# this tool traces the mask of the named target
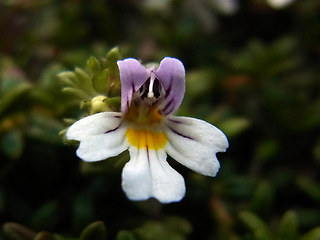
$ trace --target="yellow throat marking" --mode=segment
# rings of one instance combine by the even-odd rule
[[[168,139],[165,133],[151,130],[149,130],[161,123],[163,116],[157,108],[152,106],[148,107],[139,104],[133,101],[124,116],[125,120],[137,126],[137,128],[133,127],[129,127],[126,132],[126,136],[129,143],[139,149],[143,148],[156,150],[161,149],[166,145]]]
[[[165,146],[167,142],[167,138],[165,134],[162,132],[154,132],[150,130],[144,129],[138,129],[128,128],[126,134],[128,140],[130,144],[138,148],[139,149],[143,148],[156,150],[161,149]]]

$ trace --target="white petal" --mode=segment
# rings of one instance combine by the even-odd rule
[[[180,201],[185,194],[185,185],[183,177],[176,171],[170,166],[166,160],[167,155],[164,150],[149,150],[151,171],[152,178],[153,196],[161,202],[166,203],[176,201]]]
[[[294,1],[292,0],[267,0],[268,4],[272,7],[278,9],[283,8],[287,6]]]
[[[146,149],[138,149],[134,147],[130,147],[129,150],[130,156],[130,160],[124,167],[122,173],[122,187],[129,199],[134,200],[144,200],[149,198],[152,194],[152,188],[151,175],[150,168],[146,151]]]
[[[131,157],[130,161],[124,167],[122,175],[122,187],[129,199],[136,200],[144,200],[153,197],[163,203],[167,203],[181,200],[185,193],[185,185],[183,177],[172,168],[166,161],[166,154],[164,150],[148,150],[144,148],[138,150],[137,148],[133,147],[129,149]]]
[[[219,169],[220,165],[216,157],[216,152],[224,152],[228,146],[228,141],[225,135],[216,127],[204,121],[198,119],[185,117],[179,117],[169,116],[167,120],[166,134],[168,138],[168,142],[166,148],[167,153],[177,161],[189,168],[199,173],[209,176],[215,176]]]
[[[71,139],[75,140],[80,141],[86,138],[86,137],[98,134],[101,134],[116,128],[119,126],[122,120],[122,114],[117,112],[101,112],[103,113],[98,113],[81,119],[70,126],[66,134],[66,137],[71,140]]]
[[[121,114],[117,113],[107,112],[103,112],[89,116],[78,121],[73,124],[68,130],[66,134],[67,138],[77,140],[81,142],[77,151],[77,156],[85,161],[99,161],[111,157],[115,156],[119,154],[128,148],[128,143],[125,137],[125,133],[127,129],[125,125],[122,123]]]
[[[126,139],[125,135],[127,128],[121,125],[120,127],[113,131],[106,133],[99,134],[91,136],[87,136],[86,138],[81,141],[77,153],[78,157],[85,161],[91,162],[94,161],[98,161],[103,160],[107,158],[119,155],[121,152],[125,151],[128,147],[128,143]]]

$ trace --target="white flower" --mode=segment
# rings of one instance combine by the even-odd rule
[[[210,3],[218,10],[222,13],[227,15],[231,15],[236,13],[239,8],[239,2],[235,0],[210,0]]]
[[[284,8],[285,7],[291,4],[294,0],[267,0],[267,3],[272,7],[276,9]]]
[[[215,176],[219,169],[219,163],[216,157],[216,152],[224,152],[228,146],[227,138],[219,129],[204,121],[192,118],[172,116],[180,105],[184,96],[185,88],[185,70],[183,65],[178,59],[166,57],[162,60],[158,69],[144,67],[135,59],[129,58],[118,62],[121,84],[121,112],[102,112],[84,118],[74,123],[68,130],[66,134],[66,138],[81,141],[76,154],[82,159],[89,162],[98,161],[115,156],[128,149],[130,154],[130,160],[125,166],[122,173],[122,187],[128,198],[132,200],[143,200],[153,197],[164,203],[182,200],[185,194],[185,185],[183,177],[170,166],[166,160],[167,154],[183,165],[201,174],[209,176]]]

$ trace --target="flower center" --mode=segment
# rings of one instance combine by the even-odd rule
[[[151,108],[147,109],[138,105],[134,104],[132,104],[128,110],[128,111],[124,116],[125,119],[130,122],[140,125],[150,125],[160,123],[163,117],[162,115],[157,108]]]
[[[138,129],[128,128],[126,134],[129,143],[139,149],[143,148],[157,150],[162,148],[166,145],[167,141],[167,138],[165,134],[161,132],[156,132],[144,129]]]
[[[133,93],[132,100],[130,106],[128,110],[123,117],[128,121],[140,125],[150,125],[160,123],[163,117],[162,113],[159,109],[159,104],[163,101],[164,97],[164,91],[160,83],[152,73],[150,77],[136,92]]]

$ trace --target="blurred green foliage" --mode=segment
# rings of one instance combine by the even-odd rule
[[[0,207],[1,240],[90,240],[98,239],[137,240],[159,239],[278,240],[320,240],[320,184],[319,180],[320,154],[320,44],[320,6],[318,0],[295,1],[281,9],[273,9],[266,0],[226,1],[232,5],[221,5],[218,0],[115,1],[51,0],[1,0],[0,5]],[[153,199],[142,202],[130,202],[121,191],[121,170],[128,158],[128,153],[97,163],[84,163],[76,157],[72,141],[65,145],[61,135],[72,122],[86,115],[112,108],[119,109],[119,87],[116,59],[132,57],[148,62],[157,62],[166,56],[178,57],[184,63],[187,71],[187,92],[182,105],[177,114],[205,119],[223,130],[229,138],[230,146],[226,153],[218,155],[222,167],[216,178],[205,177],[190,171],[169,159],[170,163],[186,178],[187,196],[179,203],[161,205]]]

